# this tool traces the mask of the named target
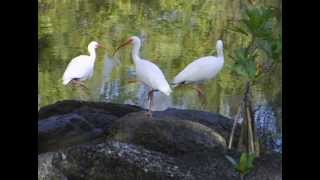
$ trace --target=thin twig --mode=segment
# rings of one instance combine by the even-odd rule
[[[232,148],[232,144],[235,130],[237,123],[238,119],[239,120],[242,110],[242,102],[241,102],[238,108],[237,114],[236,114],[233,125],[230,136],[228,147],[228,149],[231,149]]]

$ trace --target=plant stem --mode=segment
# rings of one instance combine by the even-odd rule
[[[251,100],[249,98],[248,105],[248,110],[249,114],[252,124],[253,140],[255,152],[255,156],[258,157],[259,157],[260,153],[260,148],[259,139],[257,133],[256,124],[254,118],[254,114],[252,108]]]
[[[244,110],[242,111],[244,119],[244,122],[241,128],[241,133],[238,147],[239,149],[244,145],[246,149],[246,152],[253,153],[255,153],[255,148],[254,135],[252,123],[252,119],[250,105],[251,107],[250,100],[250,90],[251,84],[249,80],[246,84],[246,88],[244,96]]]
[[[237,121],[239,120],[241,112],[242,106],[242,102],[241,102],[238,108],[237,114],[236,114],[233,125],[230,136],[228,147],[228,149],[231,149],[234,135],[235,127],[236,129]]]
[[[254,139],[253,136],[252,121],[251,116],[250,118],[250,113],[249,108],[247,103],[246,105],[246,114],[248,122],[248,130],[249,146],[249,152],[251,153],[255,153]]]
[[[244,180],[244,175],[240,174],[240,180]]]

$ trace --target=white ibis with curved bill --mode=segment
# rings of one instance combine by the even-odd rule
[[[136,75],[138,80],[142,82],[146,85],[150,87],[151,89],[148,93],[148,98],[150,102],[149,105],[149,110],[147,114],[147,115],[152,116],[151,109],[153,102],[153,94],[155,91],[159,91],[164,94],[168,96],[170,95],[172,91],[164,75],[158,66],[151,62],[147,60],[140,58],[139,53],[139,52],[141,45],[141,40],[136,36],[131,36],[126,42],[121,45],[115,50],[113,54],[114,54],[121,48],[127,45],[131,44],[133,45],[132,54],[132,58],[135,65]]]
[[[96,53],[95,49],[100,47],[104,47],[95,41],[91,41],[88,46],[89,56],[87,55],[81,55],[76,57],[71,60],[66,69],[63,75],[63,84],[67,86],[70,82],[72,85],[80,86],[86,88],[83,82],[84,81],[92,78],[94,70],[94,66],[96,58]]]
[[[188,65],[179,73],[175,77],[172,83],[175,87],[180,85],[187,84],[194,84],[209,80],[213,78],[220,72],[223,67],[224,63],[223,46],[223,42],[219,39],[216,43],[217,56],[210,56],[202,57],[193,61],[193,62]],[[204,95],[203,91],[199,88],[198,87],[194,88],[196,89],[199,95]]]

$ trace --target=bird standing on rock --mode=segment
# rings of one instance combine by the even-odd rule
[[[149,106],[149,110],[147,114],[148,116],[152,117],[151,108],[153,104],[153,94],[155,91],[159,91],[164,94],[168,96],[170,95],[172,91],[164,75],[157,65],[147,60],[142,59],[139,55],[139,51],[141,47],[141,40],[136,36],[132,36],[124,43],[117,48],[113,54],[114,54],[121,48],[127,45],[131,44],[133,45],[132,54],[132,58],[135,65],[136,75],[138,80],[142,82],[146,85],[150,87],[151,89],[148,94],[148,99],[150,102]]]
[[[80,86],[87,89],[83,82],[84,81],[89,79],[93,76],[95,60],[96,60],[96,49],[104,46],[101,46],[98,42],[94,41],[92,41],[88,46],[89,56],[87,55],[81,55],[74,58],[71,61],[68,65],[63,75],[63,83],[64,85],[68,85],[70,83],[75,86]]]
[[[197,59],[188,65],[176,76],[175,77],[172,83],[175,87],[180,85],[187,84],[195,84],[200,83],[204,81],[209,80],[213,78],[220,72],[223,67],[224,63],[223,47],[223,43],[220,39],[216,43],[217,56],[208,56]],[[204,95],[204,93],[202,89],[198,87],[194,87],[198,93],[199,97]]]

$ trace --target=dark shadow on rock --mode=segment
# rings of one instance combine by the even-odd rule
[[[270,154],[265,154],[262,156],[256,159],[254,163],[254,167],[253,171],[249,173],[246,177],[246,179],[251,180],[257,179],[262,180],[270,180],[268,179],[277,180],[282,180],[282,155],[278,153],[268,153]]]
[[[62,115],[58,115],[54,116],[38,121],[38,153],[53,151],[66,147],[73,145],[89,142],[95,140],[100,137],[107,135],[111,126],[116,119],[118,119],[117,117],[107,112],[97,109],[88,109],[84,106],[81,111],[81,109],[77,112]]]

